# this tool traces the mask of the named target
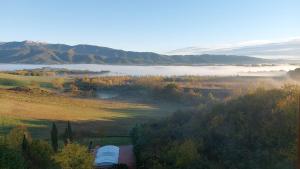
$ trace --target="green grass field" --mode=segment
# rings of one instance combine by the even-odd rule
[[[46,88],[52,88],[52,82],[55,78],[56,77],[46,76],[28,76],[14,75],[6,73],[0,73],[0,88],[9,88],[18,87],[29,86],[33,84],[31,83],[35,83],[37,84],[41,87]]]
[[[88,145],[89,141],[93,140],[94,144],[114,144],[118,145],[130,143],[130,138],[123,136],[128,136],[130,129],[138,123],[143,123],[154,119],[158,119],[169,115],[180,108],[186,108],[179,105],[158,103],[154,104],[144,103],[138,103],[134,101],[139,99],[107,100],[80,98],[75,98],[68,94],[63,93],[52,87],[53,80],[58,77],[52,76],[30,76],[14,75],[0,72],[0,135],[9,132],[10,129],[18,125],[24,125],[28,127],[33,137],[38,138],[49,139],[52,123],[55,122],[58,128],[60,137],[62,136],[68,120],[71,122],[75,137],[78,142]],[[221,86],[217,78],[202,78],[201,82],[195,81],[196,82],[184,81],[178,83],[184,87],[204,88],[226,88]],[[41,89],[46,92],[23,90],[25,91],[7,90],[15,87],[27,87],[31,88],[33,84],[38,84]],[[230,84],[232,78],[226,79],[223,78],[221,82],[228,82],[226,85],[231,86],[241,83],[237,82]],[[64,77],[64,82],[72,81],[71,78]],[[237,77],[236,81],[240,80]]]
[[[0,73],[0,135],[9,132],[10,129],[18,125],[26,125],[34,138],[49,139],[52,122],[56,123],[61,136],[65,129],[67,121],[71,122],[75,137],[80,143],[88,144],[91,139],[98,144],[114,144],[118,145],[130,143],[130,138],[126,137],[119,137],[128,135],[131,128],[138,123],[146,122],[152,119],[156,119],[167,116],[177,110],[177,106],[160,104],[142,104],[124,100],[120,101],[114,100],[106,100],[88,99],[74,98],[60,94],[54,94],[53,92],[45,93],[8,90],[15,87],[30,87],[33,83],[38,84],[43,89],[55,90],[51,84],[55,77],[37,76],[27,76],[15,75],[4,73]],[[64,79],[67,81],[71,79]],[[60,93],[56,91],[55,93]]]
[[[75,134],[78,138],[93,137],[111,135],[127,135],[130,129],[137,123],[141,123],[153,118],[165,117],[175,110],[168,106],[162,106],[133,103],[129,103],[121,101],[112,101],[72,98],[53,94],[49,95],[45,95],[0,89],[0,114],[1,118],[0,123],[2,129],[1,131],[5,133],[11,128],[17,125],[27,125],[33,136],[39,138],[48,138],[52,122],[56,122],[61,135],[66,125],[66,121],[71,121]]]

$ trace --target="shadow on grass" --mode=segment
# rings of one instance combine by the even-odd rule
[[[70,120],[75,139],[76,138],[78,139],[89,138],[96,138],[110,136],[128,136],[130,131],[136,124],[148,122],[155,119],[155,117],[151,118],[146,116],[131,116],[127,117],[114,117],[110,120],[84,120],[74,121]],[[67,121],[63,121],[55,120],[56,121],[46,120],[35,119],[31,120],[20,120],[20,123],[16,125],[23,125],[27,126],[33,138],[48,139],[50,138],[50,132],[52,127],[52,123],[55,122],[58,129],[59,135],[62,138],[64,132],[67,125]],[[15,125],[10,125],[4,126],[0,124],[0,134],[7,134],[11,129],[15,127]],[[132,112],[135,114],[138,112]]]
[[[174,107],[158,105],[144,105],[148,107],[140,107],[123,109],[117,108],[103,108],[104,111],[112,112],[111,117],[101,120],[102,119],[88,120],[81,120],[75,121],[71,119],[70,120],[75,139],[82,143],[87,144],[90,140],[94,140],[95,144],[112,144],[119,145],[130,144],[130,138],[128,138],[130,130],[137,124],[139,124],[151,121],[167,116],[176,110]],[[53,122],[55,122],[58,129],[59,134],[61,141],[64,132],[67,125],[67,121],[55,120],[34,119],[26,120],[18,119],[17,123],[12,123],[5,126],[0,124],[0,133],[4,134],[8,133],[11,129],[17,125],[23,125],[27,126],[33,138],[36,138],[50,140],[50,134]],[[123,116],[113,116],[115,114],[120,114]]]
[[[129,131],[133,125],[130,121],[123,122],[127,120],[115,121],[103,121],[97,120],[99,121],[89,121],[71,122],[72,128],[74,135],[74,141],[83,145],[88,146],[91,140],[93,142],[93,146],[100,145],[127,145],[131,144],[131,139],[129,135]],[[59,133],[59,146],[62,147],[64,143],[63,142],[63,135],[67,122],[65,121],[58,121],[36,120],[22,120],[23,124],[27,126],[29,131],[34,139],[42,139],[50,141],[50,135],[52,123],[55,122],[57,126]],[[16,126],[0,126],[0,136],[9,133],[9,131]]]

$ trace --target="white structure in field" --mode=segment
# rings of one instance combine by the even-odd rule
[[[119,154],[120,148],[116,146],[110,145],[105,146],[101,147],[96,150],[94,165],[94,166],[99,167],[111,166],[115,164],[118,164],[119,160]]]

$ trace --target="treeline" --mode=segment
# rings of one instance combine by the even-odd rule
[[[296,80],[300,80],[300,68],[296,68],[295,70],[292,70],[287,73],[288,76]]]
[[[195,88],[189,88],[180,84],[184,80],[186,83],[187,78],[183,79],[176,77],[145,76],[143,77],[119,76],[117,77],[89,77],[79,78],[75,80],[75,85],[79,90],[84,91],[89,91],[95,92],[103,90],[109,90],[116,91],[122,93],[126,93],[127,95],[134,94],[140,96],[144,96],[144,98],[149,98],[153,100],[160,100],[170,102],[181,103],[189,105],[194,105],[200,103],[204,104],[208,104],[220,100],[211,93],[204,96],[202,92]],[[195,79],[192,77],[188,77],[191,82],[193,80],[199,82],[199,79]]]
[[[58,135],[58,130],[55,123],[52,124],[52,128],[50,134],[50,141],[38,139],[33,139],[28,129],[24,126],[18,126],[12,129],[8,134],[4,136],[0,136],[0,169],[94,169],[94,146],[92,141],[90,141],[88,146],[82,145],[76,142],[73,135],[74,135],[70,122],[68,121],[63,135],[61,136]],[[107,169],[128,169],[128,166],[125,164],[117,164]],[[60,143],[63,141],[63,144]]]
[[[21,70],[11,71],[7,72],[7,73],[15,75],[30,76],[54,76],[58,75],[56,73],[56,71],[53,71],[41,69],[33,69],[31,70]]]
[[[0,168],[3,169],[93,169],[93,155],[89,152],[87,147],[78,144],[73,141],[72,131],[70,122],[68,122],[64,135],[63,139],[65,144],[63,146],[59,146],[58,141],[58,132],[55,124],[53,124],[51,132],[51,144],[47,141],[38,139],[33,139],[30,133],[25,126],[18,126],[10,131],[7,135],[1,138],[0,143]]]
[[[296,127],[298,95],[299,89],[294,86],[286,86],[281,89],[277,89],[269,90],[259,89],[253,93],[241,97],[218,105],[209,110],[203,110],[200,112],[176,112],[173,116],[159,121],[137,126],[133,129],[131,134],[133,139],[137,161],[137,165],[139,169],[254,169],[291,169],[295,168],[296,154],[296,136],[297,132]]]
[[[99,75],[109,73],[109,71],[101,71],[97,72],[85,70],[70,70],[62,68],[51,68],[43,67],[45,68],[29,69],[20,70],[10,71],[6,71],[5,73],[16,75],[29,76],[59,76],[76,75]]]

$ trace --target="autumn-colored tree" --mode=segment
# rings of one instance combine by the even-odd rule
[[[175,168],[183,169],[186,168],[193,168],[194,165],[197,165],[197,161],[200,160],[200,155],[197,151],[197,147],[198,148],[196,144],[193,140],[189,139],[190,140],[185,140],[183,143],[179,144],[175,144],[169,152],[168,152],[171,157],[174,161],[175,165],[174,163]]]
[[[18,126],[14,128],[9,132],[9,133],[6,138],[7,140],[8,145],[12,148],[19,149],[21,149],[22,141],[23,143],[24,136],[25,134],[26,141],[30,143],[32,141],[31,134],[30,134],[25,126]]]
[[[63,169],[92,169],[93,167],[93,158],[92,154],[87,151],[87,147],[82,146],[78,144],[67,144],[62,150],[61,152],[57,153],[54,157],[55,162]]]
[[[55,78],[52,82],[53,86],[56,88],[61,90],[62,88],[63,90],[64,84],[64,78]]]

